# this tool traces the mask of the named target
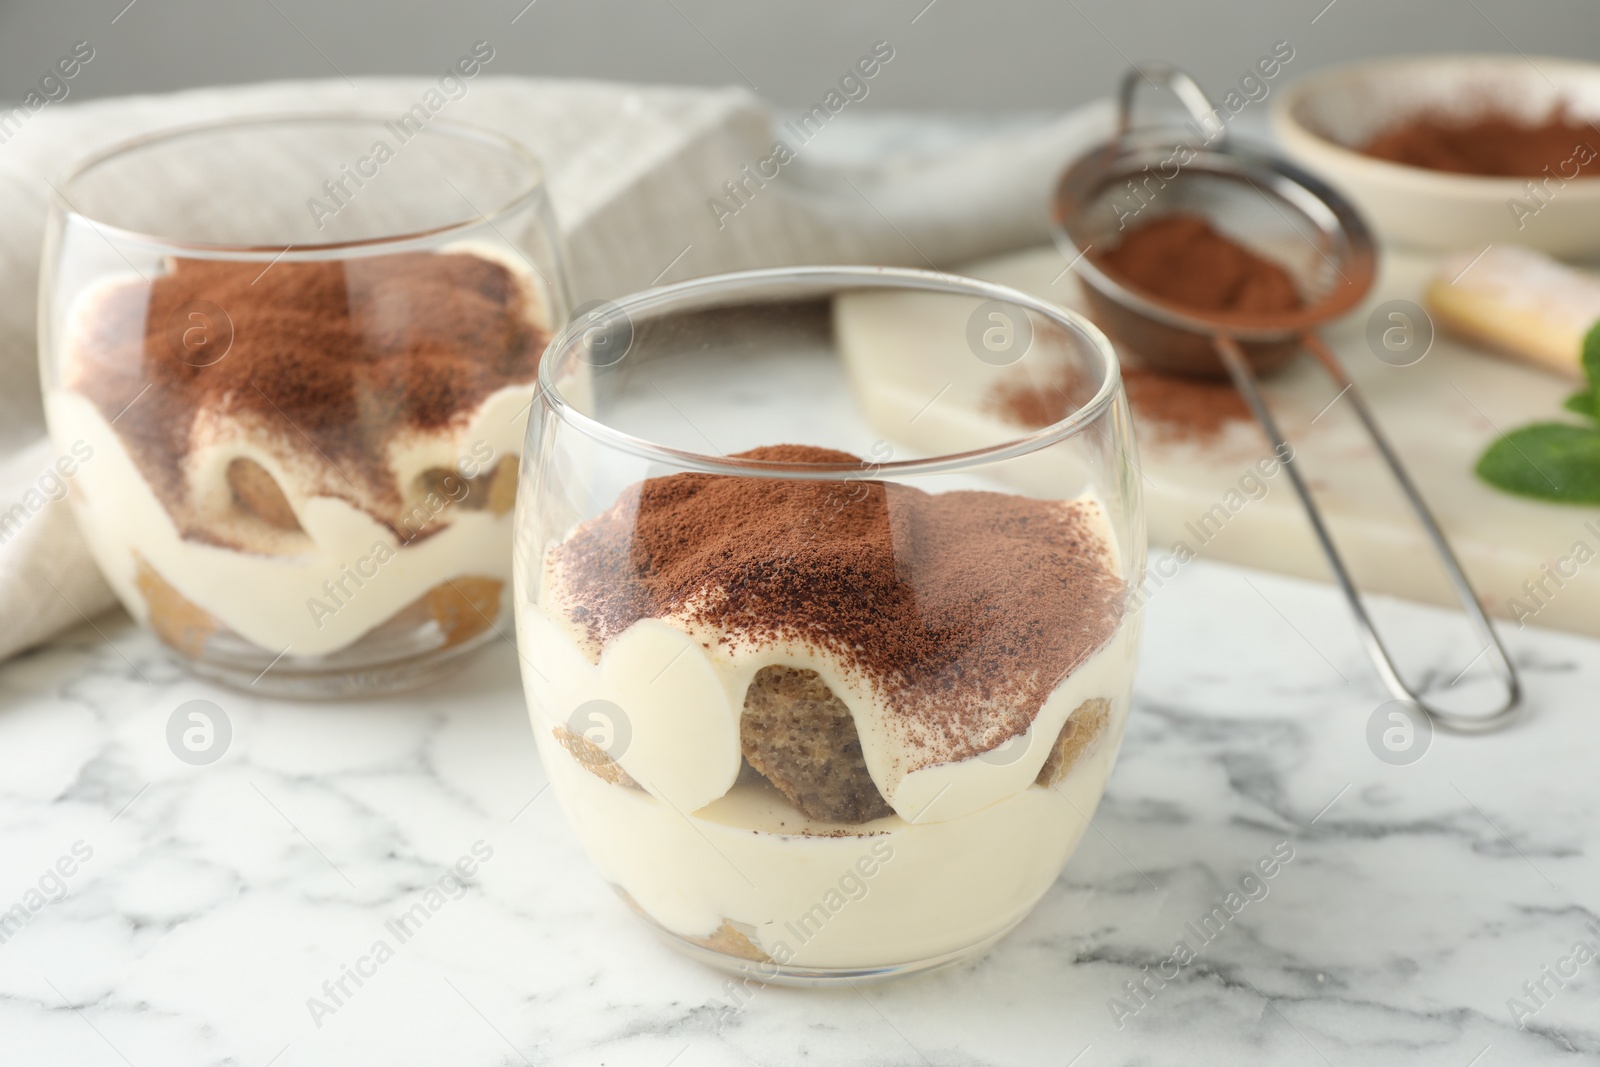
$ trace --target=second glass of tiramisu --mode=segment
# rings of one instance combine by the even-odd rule
[[[1049,889],[1089,825],[1125,730],[1139,631],[1144,532],[1128,412],[1112,347],[1085,319],[1012,290],[935,273],[865,268],[809,268],[712,277],[625,298],[557,336],[545,358],[521,474],[514,560],[518,633],[534,730],[554,792],[604,881],[673,945],[753,982],[827,982],[911,973],[969,957],[1017,925]],[[972,399],[1019,375],[1032,376],[1060,402],[1047,426],[1021,437],[1004,419],[973,416]]]
[[[512,505],[524,426],[544,345],[567,317],[561,257],[539,164],[515,141],[418,109],[397,118],[348,114],[272,117],[183,128],[141,138],[87,159],[59,181],[46,243],[39,331],[46,411],[55,448],[75,458],[70,496],[95,558],[121,600],[198,674],[257,691],[304,697],[362,695],[434,678],[507,625]]]

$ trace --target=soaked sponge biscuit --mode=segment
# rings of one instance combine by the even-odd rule
[[[135,584],[146,604],[149,625],[165,643],[190,659],[200,657],[208,641],[218,628],[216,620],[207,612],[186,598],[141,557],[135,554],[136,569]]]
[[[807,817],[834,822],[859,823],[893,814],[868,772],[855,723],[847,706],[835,696],[815,671],[770,665],[757,672],[746,693],[740,731],[741,745],[745,759]]]
[[[602,747],[563,725],[557,725],[552,731],[557,740],[577,762],[592,774],[611,784],[637,789],[642,788]]]
[[[725,918],[719,927],[706,936],[689,936],[685,939],[702,947],[721,954],[755,962],[771,962],[771,957],[756,945],[752,937],[755,929],[744,924],[737,924]]]
[[[430,614],[444,635],[444,648],[451,648],[472,639],[490,628],[499,614],[503,583],[496,578],[468,575],[448,580],[432,588],[424,597]]]
[[[1093,743],[1103,734],[1109,718],[1109,701],[1104,698],[1092,698],[1085,701],[1069,716],[1053,746],[1050,754],[1036,779],[1036,784],[1049,788],[1063,780]]]

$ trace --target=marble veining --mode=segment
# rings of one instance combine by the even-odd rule
[[[1600,945],[1600,792],[1591,755],[1600,745],[1600,643],[1529,629],[1506,635],[1529,689],[1533,713],[1512,732],[1481,739],[1437,735],[1419,763],[1391,767],[1367,748],[1366,721],[1382,698],[1335,593],[1329,588],[1197,561],[1151,598],[1135,706],[1119,764],[1084,844],[1035,913],[981,961],[901,984],[819,992],[768,988],[734,999],[720,977],[662,947],[594,875],[544,786],[509,645],[493,646],[463,675],[406,697],[344,704],[275,703],[192,680],[128,621],[113,616],[0,668],[0,912],[20,904],[0,946],[0,1062],[97,1065],[541,1064],[682,1065],[827,1063],[845,1065],[1436,1064],[1454,1067],[1591,1062],[1600,1057],[1600,960],[1574,961],[1576,944]],[[1377,610],[1415,674],[1449,682],[1473,652],[1454,620],[1431,609],[1384,603]],[[217,762],[193,767],[168,749],[167,718],[192,699],[212,700],[229,717],[233,740]]]

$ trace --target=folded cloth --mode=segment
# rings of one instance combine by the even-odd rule
[[[741,89],[697,90],[558,80],[482,76],[443,110],[446,117],[500,130],[525,142],[544,162],[555,214],[566,240],[574,300],[605,299],[657,284],[729,270],[811,263],[857,263],[933,267],[1046,240],[1048,192],[1065,161],[1109,128],[1109,108],[1100,103],[1050,123],[981,142],[940,158],[887,158],[847,168],[826,163],[814,140],[828,136],[826,125],[803,141],[791,125],[777,125],[760,101]],[[126,138],[170,126],[259,113],[351,110],[400,115],[434,85],[423,77],[273,83],[47,106],[12,130],[0,148],[0,442],[0,659],[111,607],[113,600],[79,533],[52,469],[57,457],[43,437],[35,324],[40,252],[53,181],[75,160]],[[791,157],[771,180],[758,175],[780,140]],[[147,187],[127,195],[160,197],[162,190]]]

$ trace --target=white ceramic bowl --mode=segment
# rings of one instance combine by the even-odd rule
[[[1355,150],[1382,130],[1421,112],[1467,115],[1493,108],[1536,123],[1562,103],[1572,116],[1600,125],[1600,64],[1555,58],[1493,55],[1444,55],[1394,58],[1327,70],[1300,81],[1279,96],[1271,112],[1274,131],[1287,153],[1301,165],[1327,179],[1355,202],[1382,238],[1394,244],[1430,250],[1459,250],[1492,244],[1518,244],[1574,259],[1600,256],[1600,130],[1587,139],[1597,156],[1568,181],[1560,178],[1560,160],[1552,160],[1551,179],[1532,179],[1538,198],[1524,178],[1484,177],[1441,172],[1374,159]]]

